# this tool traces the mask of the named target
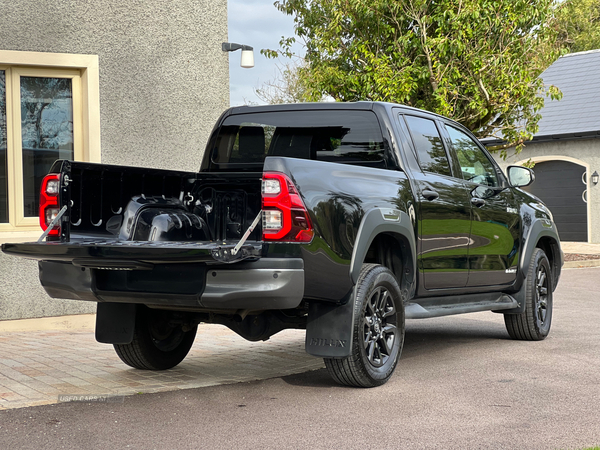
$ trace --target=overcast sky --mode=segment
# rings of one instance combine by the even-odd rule
[[[240,50],[230,53],[230,100],[231,106],[241,105],[248,102],[263,103],[254,93],[254,89],[266,82],[275,78],[277,71],[276,65],[279,61],[267,59],[259,53],[261,48],[278,49],[281,36],[289,37],[294,35],[293,26],[293,18],[278,11],[273,4],[274,0],[228,0],[228,28],[229,42],[249,45],[254,47],[255,67],[251,69],[244,69],[240,67]],[[301,51],[300,45],[297,51]]]

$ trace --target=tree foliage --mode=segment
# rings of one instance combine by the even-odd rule
[[[308,89],[305,83],[305,79],[301,76],[301,72],[304,68],[303,63],[298,64],[288,63],[277,67],[277,73],[274,79],[265,83],[259,88],[255,88],[255,93],[258,98],[269,104],[296,103],[309,101]]]
[[[274,3],[282,12],[294,16],[296,34],[306,46],[305,65],[298,72],[307,87],[306,97],[314,101],[328,95],[339,101],[373,100],[400,103],[436,112],[454,119],[466,126],[478,137],[501,136],[510,143],[505,147],[517,145],[517,149],[535,133],[546,94],[556,97],[560,96],[558,89],[545,87],[538,75],[545,69],[544,60],[535,56],[542,47],[554,56],[559,51],[548,44],[556,37],[556,27],[548,25],[554,20],[554,0],[279,0]],[[291,56],[291,45],[296,38],[286,38],[281,40],[281,49],[277,52],[265,52],[270,56],[282,55]]]
[[[564,52],[569,53],[600,49],[600,1],[596,0],[567,0],[559,6],[556,16],[556,27],[558,36],[555,42]]]

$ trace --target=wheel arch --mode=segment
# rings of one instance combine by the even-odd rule
[[[553,279],[553,284],[552,289],[555,289],[559,279],[563,262],[563,255],[560,246],[560,242],[556,226],[549,219],[539,219],[534,221],[525,240],[522,257],[520,263],[520,269],[523,274],[527,274],[527,269],[535,248],[539,248],[543,250],[548,258],[550,263]]]
[[[536,248],[543,250],[549,260],[552,276],[552,290],[556,289],[560,276],[561,270],[563,263],[563,254],[561,249],[556,226],[549,219],[538,219],[533,222],[525,238],[519,265],[521,280],[519,290],[510,294],[518,303],[518,307],[510,310],[503,310],[502,313],[507,314],[521,314],[525,311],[526,303],[527,275],[530,262]]]
[[[356,285],[363,263],[374,263],[382,265],[390,269],[395,276],[401,289],[404,302],[414,294],[416,267],[416,246],[412,222],[408,214],[402,211],[386,208],[375,208],[367,213],[363,219],[359,228],[354,246],[350,268],[350,275],[352,280]]]
[[[305,346],[307,353],[324,358],[344,358],[350,355],[353,338],[353,328],[355,309],[353,300],[363,264],[367,262],[375,262],[383,265],[393,272],[400,288],[402,301],[406,302],[414,294],[416,259],[416,247],[412,221],[405,212],[390,208],[374,208],[366,213],[359,227],[354,245],[350,267],[350,275],[354,287],[341,304],[335,304],[323,302],[309,302],[309,310]],[[393,250],[399,250],[400,260],[394,263]],[[385,245],[390,245],[391,249],[385,249]]]
[[[545,253],[549,261],[552,274],[552,282],[553,280],[552,290],[555,290],[560,276],[563,259],[559,243],[556,239],[550,236],[541,236],[535,247],[542,249]]]

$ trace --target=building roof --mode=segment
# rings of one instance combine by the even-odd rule
[[[548,96],[545,100],[545,105],[540,111],[542,118],[539,123],[539,130],[534,137],[534,141],[557,139],[566,139],[600,137],[600,75],[600,49],[590,51],[568,54],[561,57],[548,68],[541,76],[545,85],[554,85],[562,91],[563,95],[561,101],[551,100]]]

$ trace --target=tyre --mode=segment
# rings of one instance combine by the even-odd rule
[[[552,275],[549,262],[547,257],[543,250],[536,248],[534,252],[528,269],[526,281],[526,300],[525,311],[520,314],[504,314],[505,324],[511,339],[536,341],[545,339],[549,333],[552,319],[552,306],[553,302],[552,293]]]
[[[401,292],[395,277],[390,270],[381,265],[365,264],[362,268],[355,291],[354,306],[353,340],[350,355],[342,359],[324,359],[327,370],[335,381],[342,385],[361,387],[374,387],[386,383],[394,372],[403,347],[405,327],[403,304],[401,298]]]
[[[187,355],[193,343],[197,330],[197,325],[185,332],[181,325],[169,322],[170,314],[163,311],[156,311],[140,306],[137,312],[133,341],[128,344],[113,344],[117,354],[124,363],[134,368],[149,370],[163,370],[171,368],[179,364]]]

